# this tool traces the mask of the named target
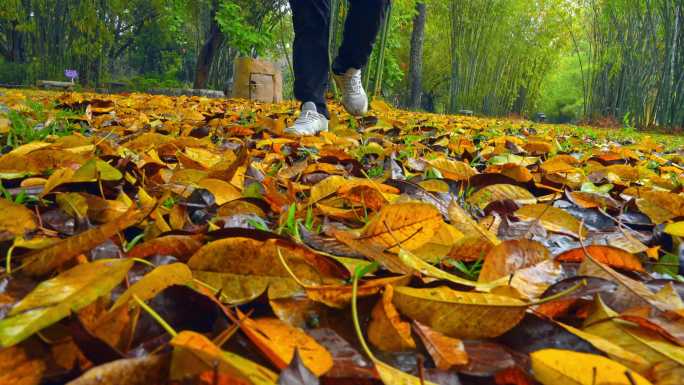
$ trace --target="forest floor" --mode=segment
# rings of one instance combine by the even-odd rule
[[[212,384],[484,384],[680,384],[684,374],[684,316],[681,238],[684,234],[684,136],[537,123],[521,120],[452,116],[403,111],[376,100],[369,115],[357,120],[333,104],[330,131],[315,137],[292,138],[282,131],[296,117],[296,103],[264,104],[245,101],[140,94],[114,95],[0,89],[0,253],[4,257],[0,274],[0,384]]]

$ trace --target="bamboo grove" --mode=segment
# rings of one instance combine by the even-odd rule
[[[406,108],[449,113],[470,110],[477,114],[496,116],[515,114],[529,117],[540,111],[559,121],[595,121],[604,118],[633,127],[684,127],[684,30],[682,23],[684,0],[393,0],[370,62],[364,72],[364,83],[370,94]],[[129,83],[132,88],[142,90],[157,87],[187,87],[223,89],[231,81],[234,58],[245,55],[264,57],[281,65],[287,89],[292,80],[291,55],[292,28],[287,0],[106,0],[6,0],[0,12],[0,83],[32,84],[35,80],[61,78],[65,68],[78,69],[82,86],[95,87],[111,81]],[[330,57],[341,41],[344,17],[350,8],[348,0],[329,0],[333,21],[330,27]]]

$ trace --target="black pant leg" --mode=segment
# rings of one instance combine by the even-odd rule
[[[333,71],[338,74],[344,73],[350,68],[361,69],[366,65],[372,52],[373,46],[384,19],[389,2],[389,0],[350,0],[350,10],[346,20],[342,43],[338,55],[333,64]]]
[[[328,49],[329,45],[330,0],[289,0],[292,11],[293,23],[295,36],[293,48],[294,88],[295,97],[302,102],[314,102],[319,112],[329,118],[325,97],[325,93],[328,87],[329,67]]]

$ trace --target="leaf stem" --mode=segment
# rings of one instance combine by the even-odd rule
[[[353,276],[351,308],[354,326],[357,336],[362,347],[371,360],[375,361],[377,360],[369,348],[363,336],[358,317],[357,299],[358,287],[358,283],[359,279],[371,271],[378,268],[379,264],[377,262],[373,262],[365,267],[357,267]]]
[[[163,329],[173,337],[176,337],[178,333],[174,329],[155,311],[150,307],[135,294],[133,294],[133,299],[137,302],[139,306],[147,312]]]
[[[572,293],[587,285],[587,281],[584,279],[578,283],[570,288],[560,292],[548,297],[546,297],[530,303],[529,305],[539,305],[554,301]]]

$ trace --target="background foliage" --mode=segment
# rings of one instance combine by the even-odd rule
[[[532,115],[541,111],[557,122],[592,121],[603,119],[639,127],[684,127],[684,33],[681,0],[424,0],[426,15],[422,59],[420,108],[430,111],[455,113],[463,109],[486,115]],[[292,29],[287,0],[121,0],[103,1],[7,0],[0,11],[0,82],[30,84],[39,79],[62,79],[65,68],[75,68],[80,72],[79,84],[96,87],[114,81],[125,81],[131,88],[143,90],[159,87],[187,87],[225,89],[231,82],[233,61],[239,54],[268,58],[282,65],[286,83],[291,82],[291,51]],[[366,86],[397,106],[409,106],[410,66],[411,40],[418,0],[393,0],[388,32],[380,37],[366,72]],[[335,16],[331,29],[333,48],[339,43],[348,6],[346,0],[330,0]]]

